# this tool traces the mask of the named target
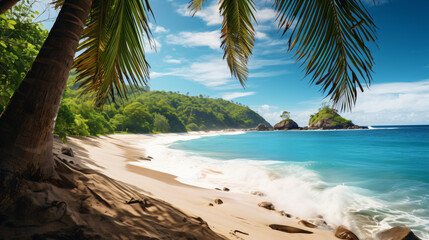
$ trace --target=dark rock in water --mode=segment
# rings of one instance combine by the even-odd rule
[[[294,121],[290,119],[285,119],[287,120],[283,120],[278,123],[274,125],[274,129],[277,130],[286,130],[295,129],[299,129],[299,128],[298,124]]]
[[[229,188],[225,187],[224,186],[223,191],[229,192],[231,190]]]
[[[275,209],[274,205],[270,202],[262,202],[257,205],[260,207],[261,207],[265,208],[269,210],[275,210]]]
[[[138,157],[139,160],[150,161],[152,160],[152,158],[146,157]]]
[[[215,201],[214,202],[219,205],[224,203],[223,202],[221,199],[215,199]]]
[[[307,227],[312,228],[316,228],[317,226],[309,222],[304,220],[301,220],[297,223],[300,224],[301,224]]]
[[[289,233],[296,233],[307,234],[311,234],[314,232],[309,231],[294,227],[284,225],[276,224],[273,224],[269,225],[269,227],[275,230],[276,230]]]
[[[215,190],[222,191],[220,188],[215,188]]]
[[[254,191],[250,193],[253,195],[260,196],[267,196],[262,192],[258,191]]]
[[[335,234],[336,237],[340,239],[355,240],[359,240],[359,238],[352,232],[343,226],[339,226],[336,231]]]
[[[261,123],[257,125],[255,129],[258,131],[266,131],[270,128],[264,124]]]
[[[65,155],[67,155],[73,157],[74,157],[74,154],[72,148],[68,147],[62,147],[61,149],[61,153]]]
[[[409,228],[405,227],[400,227],[398,226],[382,232],[377,235],[380,240],[421,240],[421,239],[414,235],[414,234]]]
[[[208,205],[210,206],[214,206],[213,203],[209,203]]]

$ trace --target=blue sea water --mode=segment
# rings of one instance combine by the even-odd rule
[[[183,151],[194,159],[202,158],[211,163],[211,169],[218,165],[217,171],[222,171],[223,175],[212,178],[240,189],[247,189],[243,185],[248,185],[249,190],[265,191],[279,207],[286,211],[308,217],[322,216],[329,222],[337,225],[343,224],[355,230],[364,239],[372,239],[379,231],[395,226],[408,226],[422,239],[429,239],[429,126],[377,126],[367,130],[299,131],[247,132],[243,134],[212,136],[174,142],[169,148]],[[207,176],[203,174],[196,180],[204,181]]]

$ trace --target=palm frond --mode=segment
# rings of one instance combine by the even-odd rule
[[[195,13],[202,9],[203,4],[208,0],[190,0],[188,7],[189,10],[192,15],[195,15]]]
[[[289,50],[296,48],[295,54],[297,61],[301,61],[305,67],[306,76],[311,75],[311,84],[321,85],[321,91],[329,96],[334,106],[344,110],[350,110],[354,105],[357,98],[357,87],[363,92],[362,81],[369,86],[372,79],[371,75],[374,62],[373,58],[365,42],[376,41],[375,24],[360,0],[276,0],[274,5],[278,15],[279,28],[283,30],[283,35],[290,29],[292,25],[296,25],[292,31],[289,40]]]
[[[64,0],[54,0],[50,3],[55,7],[53,8],[57,9],[61,8],[64,3]]]
[[[247,62],[252,53],[255,39],[255,31],[253,27],[253,21],[256,21],[254,16],[255,6],[253,0],[222,0],[220,3],[220,13],[223,18],[221,34],[222,43],[220,47],[224,50],[224,54],[223,58],[226,60],[232,76],[238,79],[243,86],[247,80],[248,74]]]
[[[88,19],[78,51],[84,51],[75,59],[74,66],[78,74],[75,81],[80,83],[80,87],[84,89],[84,93],[89,92],[94,93],[96,101],[100,104],[104,103],[108,99],[115,101],[115,93],[121,97],[126,97],[126,86],[137,87],[143,84],[147,84],[149,77],[149,65],[145,58],[144,43],[144,38],[151,42],[151,32],[149,26],[149,14],[153,15],[148,0],[98,0],[93,3],[92,10]]]

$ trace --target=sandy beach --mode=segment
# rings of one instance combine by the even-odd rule
[[[271,201],[267,197],[237,192],[203,188],[185,184],[176,180],[176,176],[138,166],[138,162],[148,157],[144,148],[140,142],[153,141],[160,137],[168,135],[169,137],[189,135],[194,136],[202,135],[219,134],[215,132],[204,133],[197,132],[184,134],[157,134],[149,135],[131,134],[81,138],[69,136],[67,145],[71,147],[76,155],[73,164],[94,169],[114,179],[127,184],[137,191],[150,197],[164,201],[179,209],[190,216],[201,217],[213,231],[229,239],[253,239],[257,240],[266,239],[337,239],[332,228],[324,227],[311,228],[299,223],[299,216],[292,216],[288,217],[278,211],[266,209],[258,206],[258,203]],[[285,225],[307,231],[312,233],[288,233],[271,229],[270,224]],[[223,204],[216,204],[214,199],[221,199]],[[57,141],[55,148],[60,148],[63,144]],[[158,159],[151,159],[152,162]]]

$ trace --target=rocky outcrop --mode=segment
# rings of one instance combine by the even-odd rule
[[[353,122],[349,122],[343,123],[334,121],[334,119],[332,118],[328,118],[326,119],[322,119],[314,123],[309,123],[309,129],[346,129],[353,128],[353,126],[357,126],[352,123]]]
[[[274,125],[274,129],[277,130],[285,130],[298,129],[299,127],[297,123],[291,119],[285,119],[287,120],[283,120],[278,123]]]
[[[356,125],[350,122],[351,123],[339,123],[332,120],[334,119],[323,119],[318,121],[315,123],[310,123],[308,127],[308,130],[312,130],[319,129],[323,130],[336,129],[368,129],[368,127],[364,127]],[[307,129],[302,129],[305,130]]]
[[[255,130],[258,131],[265,131],[269,130],[269,127],[264,124],[260,123],[256,126]]]
[[[316,228],[317,226],[312,223],[309,222],[304,220],[301,220],[297,223],[303,225],[309,228]]]
[[[343,226],[340,226],[336,229],[335,236],[340,239],[355,240],[359,240],[359,238],[352,232]]]
[[[262,202],[257,205],[260,207],[261,207],[265,208],[269,210],[275,210],[275,209],[274,205],[270,202]]]
[[[416,236],[415,235],[409,228],[405,227],[400,227],[398,226],[382,232],[378,234],[378,239],[383,240],[422,240]]]
[[[290,226],[277,224],[270,224],[269,226],[270,228],[275,230],[284,232],[289,233],[295,233],[308,234],[312,234],[313,232],[298,228]]]
[[[321,108],[320,108],[318,112],[315,114],[310,116],[310,118],[308,128],[309,130],[322,129],[365,129],[368,127],[361,127],[357,125],[353,124],[351,120],[348,120],[342,117],[338,114],[337,110],[327,107],[329,106],[325,106]]]

